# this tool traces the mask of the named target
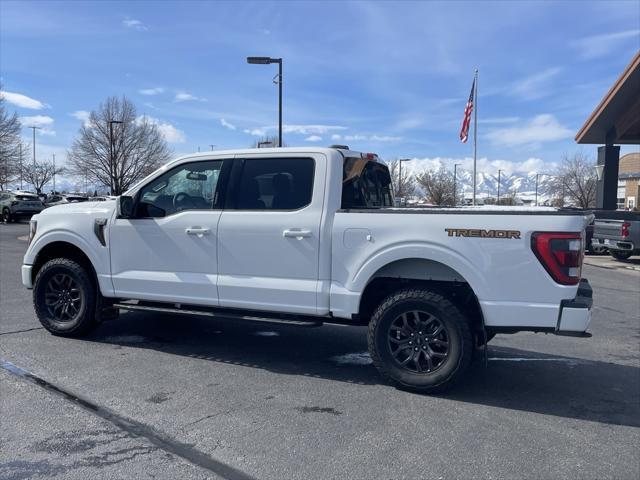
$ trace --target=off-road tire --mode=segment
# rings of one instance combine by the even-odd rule
[[[90,273],[81,264],[66,258],[56,258],[46,262],[38,272],[35,279],[33,291],[33,302],[35,311],[43,327],[53,334],[68,337],[76,337],[84,335],[93,330],[99,323],[96,313],[96,300],[98,295],[95,283]],[[74,315],[66,314],[71,318],[60,319],[52,310],[52,306],[47,304],[57,293],[53,285],[57,287],[56,280],[62,278],[70,278],[73,288],[69,287],[69,291],[78,291],[67,295],[78,295],[79,300]],[[55,311],[60,311],[57,306]]]
[[[453,303],[442,295],[428,290],[416,289],[407,289],[395,292],[382,301],[375,311],[369,324],[368,335],[369,352],[374,364],[383,377],[399,388],[424,393],[437,393],[447,390],[459,381],[469,366],[473,352],[474,344],[469,321]],[[431,372],[416,373],[400,365],[393,353],[389,337],[392,326],[402,314],[415,311],[425,312],[434,317],[445,327],[449,345],[447,355],[441,365]]]
[[[610,253],[612,257],[618,260],[626,260],[630,258],[631,257],[633,252],[631,251],[616,250],[610,249]]]

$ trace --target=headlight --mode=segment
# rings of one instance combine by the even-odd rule
[[[28,242],[29,246],[36,234],[37,228],[37,221],[31,219],[30,224]]]

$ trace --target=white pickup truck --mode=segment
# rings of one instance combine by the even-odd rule
[[[33,291],[34,309],[45,328],[56,335],[75,336],[88,332],[106,317],[115,317],[120,309],[169,312],[308,326],[332,323],[367,325],[370,354],[377,368],[389,380],[403,388],[429,392],[440,391],[458,381],[469,364],[474,348],[484,345],[494,334],[532,331],[584,337],[591,318],[592,295],[588,282],[581,279],[585,226],[591,218],[588,213],[547,208],[394,208],[389,169],[374,154],[360,153],[338,146],[331,148],[288,148],[221,151],[187,156],[168,163],[114,201],[77,203],[51,207],[32,218],[28,246],[22,269],[22,282]]]

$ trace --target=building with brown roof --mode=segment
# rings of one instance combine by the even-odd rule
[[[639,51],[596,108],[576,135],[576,142],[580,144],[601,144],[598,148],[598,181],[596,201],[596,207],[611,210],[618,208],[619,167],[622,170],[621,160],[619,156],[621,144],[634,145],[640,145],[640,53]],[[634,207],[638,204],[637,183],[635,193],[633,187],[633,182],[627,182],[627,178],[621,178],[625,184],[625,200],[627,196],[627,183],[631,191],[629,198],[634,197]],[[629,164],[632,171],[637,153],[624,162]],[[624,172],[624,175],[634,175],[639,169],[635,171]],[[624,206],[628,206],[626,200]]]

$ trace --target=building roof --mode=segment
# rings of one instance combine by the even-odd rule
[[[575,138],[577,143],[582,144],[640,144],[640,51],[639,51],[602,100],[578,132]]]

